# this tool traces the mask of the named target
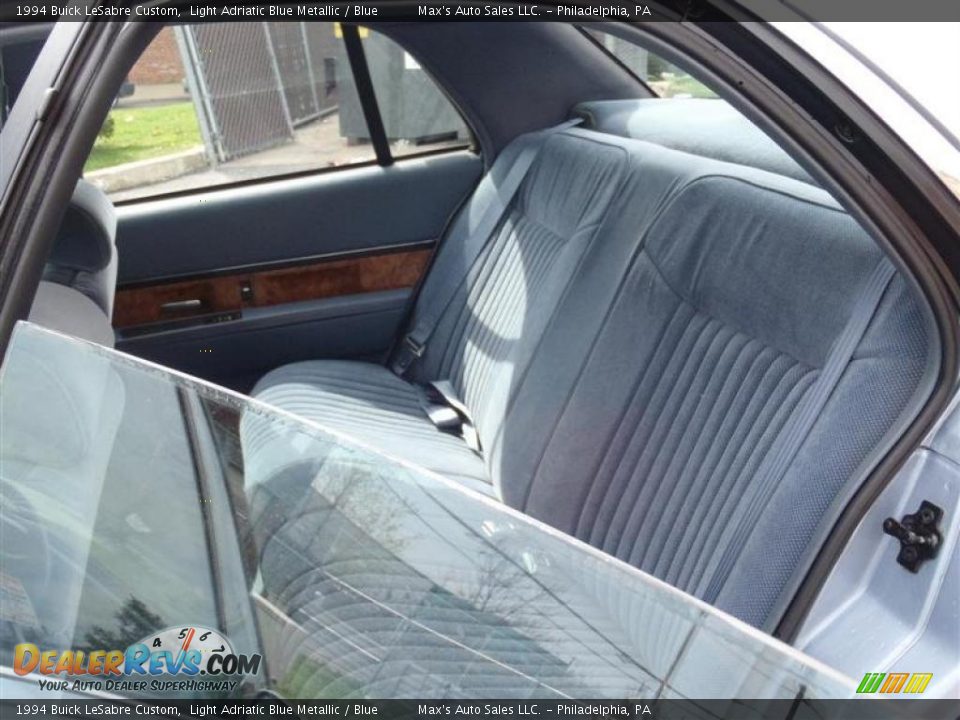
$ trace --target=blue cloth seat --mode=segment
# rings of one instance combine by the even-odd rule
[[[275,370],[253,391],[256,397],[365,442],[401,459],[452,477],[606,551],[759,627],[772,628],[842,506],[925,400],[936,377],[938,346],[930,312],[911,283],[899,271],[885,277],[862,329],[816,415],[805,425],[803,409],[864,301],[877,268],[887,261],[877,244],[830,196],[795,171],[794,177],[755,167],[645,142],[623,129],[645,125],[621,122],[621,133],[572,128],[548,137],[507,212],[445,309],[424,353],[403,379],[376,365],[318,360]],[[448,379],[472,414],[483,451],[474,454],[460,439],[437,430],[418,406],[417,385]],[[515,148],[504,151],[450,230],[439,253],[460,254],[479,208],[518,158]],[[272,483],[285,465],[282,443],[268,443],[253,418],[243,424],[245,455],[255,483]],[[427,279],[411,323],[424,313],[437,277]],[[794,435],[794,447],[774,475],[770,469]]]

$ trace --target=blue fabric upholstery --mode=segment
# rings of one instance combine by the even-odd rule
[[[113,347],[115,343],[115,335],[109,319],[100,307],[77,290],[55,283],[42,281],[37,288],[28,318],[32,322],[52,330],[67,334],[109,347]]]
[[[548,139],[505,221],[470,271],[412,375],[415,381],[450,379],[473,412],[483,447],[482,463],[464,474],[491,482],[501,500],[761,627],[769,624],[829,525],[826,520],[928,390],[937,347],[927,309],[900,274],[891,281],[861,342],[819,417],[743,541],[737,531],[756,495],[758,471],[778,436],[797,426],[796,408],[814,383],[882,254],[874,242],[826,193],[800,180],[628,138],[586,130],[569,130]],[[414,410],[406,383],[360,364],[316,362],[279,371],[257,391],[259,397],[366,439],[434,469],[455,463],[446,442],[431,442],[430,457],[412,446],[436,430]],[[406,395],[402,422],[393,425],[370,406]],[[470,225],[470,203],[450,232],[442,252],[455,253]],[[479,199],[508,169],[513,156],[509,148],[476,193]],[[718,566],[724,553],[734,553],[732,566]],[[397,449],[394,432],[411,440]],[[430,299],[429,277],[419,302]],[[248,457],[262,462],[245,440]]]
[[[778,435],[796,422],[795,408],[813,383],[880,256],[880,250],[826,194],[798,182],[731,165],[697,160],[697,175],[672,194],[644,233],[626,243],[638,253],[614,275],[606,270],[596,282],[578,284],[560,313],[503,423],[502,438],[493,450],[494,476],[504,501],[702,598],[712,579],[723,588],[713,602],[757,626],[765,623],[825,515],[859,465],[895,423],[919,385],[934,350],[922,310],[899,276],[891,283],[867,333],[828,404],[748,538],[734,567],[716,579],[717,564],[756,488],[757,471]],[[604,318],[586,323],[594,331],[574,347],[569,341],[586,322],[576,308],[595,301],[608,285],[614,287]],[[689,166],[689,157],[667,151],[647,152],[647,170],[659,165]]]
[[[717,159],[766,170],[811,183],[815,182],[796,162],[754,124],[725,101],[718,98],[675,98],[671,99],[642,99],[591,101],[577,105],[573,112],[585,119],[589,128],[602,132],[643,140],[704,157]]]
[[[317,423],[338,430],[387,454],[454,479],[485,494],[493,493],[482,459],[455,436],[439,432],[425,418],[415,388],[381,366],[345,361],[325,361],[296,363],[279,368],[263,378],[252,392],[257,398]],[[281,466],[256,468],[257,475],[265,476],[279,474],[284,464],[286,435],[273,433],[271,422],[263,425],[256,457],[275,459]],[[264,445],[268,442],[277,442],[277,451],[270,453]]]
[[[449,379],[472,413],[481,435],[492,435],[501,424],[504,408],[514,383],[536,349],[544,329],[557,307],[588,248],[596,242],[616,195],[627,177],[628,155],[622,146],[562,133],[548,139],[520,189],[511,210],[481,256],[470,269],[465,282],[447,308],[421,360],[412,373],[415,380]],[[458,254],[474,206],[472,202],[444,243],[444,253]],[[428,278],[417,309],[431,301],[431,286]],[[512,159],[508,156],[497,164],[504,169]],[[490,188],[481,187],[475,202]]]
[[[513,371],[527,363],[552,312],[591,243],[628,169],[625,149],[603,142],[593,143],[591,153],[584,153],[581,140],[562,135],[547,141],[503,221],[444,314],[422,361],[415,369],[415,377],[451,379],[484,433],[493,436],[514,380]],[[489,495],[493,490],[485,463],[458,439],[435,428],[421,410],[415,388],[377,365],[323,361],[286,366],[267,375],[252,391],[253,396],[355,436],[398,458],[459,479]],[[516,158],[516,147],[505,150],[456,220],[442,251],[453,255],[452,264],[456,267],[463,238],[472,230],[483,207]],[[423,290],[419,306],[431,302],[432,289],[429,280]]]

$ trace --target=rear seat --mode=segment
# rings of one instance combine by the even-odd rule
[[[935,375],[936,339],[926,308],[860,227],[825,192],[797,179],[590,130],[572,129],[547,137],[504,222],[466,278],[421,357],[403,380],[382,367],[322,360],[283,367],[266,376],[253,392],[258,398],[360,439],[391,454],[461,480],[761,627],[772,625],[839,505],[928,393]],[[459,438],[437,431],[420,408],[416,384],[447,378],[472,413],[484,451],[475,454]],[[242,427],[248,482],[268,482],[292,463],[288,446],[250,415]],[[459,253],[476,207],[516,162],[517,148],[505,151],[457,221],[441,254]],[[438,279],[429,277],[415,312],[414,324]]]
[[[517,372],[527,364],[547,323],[589,245],[594,242],[628,173],[628,152],[600,136],[595,140],[562,135],[549,137],[519,191],[511,211],[475,263],[442,318],[428,348],[407,379],[451,379],[471,411],[483,437],[496,431]],[[380,366],[347,362],[321,361],[290,364],[267,374],[251,393],[257,398],[349,434],[394,456],[456,479],[481,492],[492,494],[490,471],[482,459],[455,436],[439,432],[424,414],[417,387]],[[444,264],[457,266],[463,244],[498,185],[502,183],[525,146],[523,140],[504,151],[455,222],[444,246]],[[435,284],[433,274],[424,287],[419,308],[430,302]]]

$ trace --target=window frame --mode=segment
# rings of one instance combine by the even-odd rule
[[[641,77],[636,73],[624,62],[606,47],[595,35],[599,33],[605,33],[615,37],[619,37],[603,29],[578,24],[576,27],[581,34],[624,72],[639,83],[649,95],[651,99],[661,99],[661,96],[652,89],[645,78]]]
[[[405,51],[410,52],[394,39],[372,27],[367,27],[359,23],[340,23],[351,74],[359,95],[361,109],[370,137],[370,142],[375,154],[372,158],[343,165],[306,168],[185,189],[158,193],[112,201],[116,207],[134,206],[138,204],[183,197],[309,176],[321,175],[354,169],[376,167],[387,168],[399,162],[422,159],[444,154],[468,151],[478,156],[482,155],[475,130],[459,107],[452,100],[440,82],[426,68],[422,70],[456,113],[469,133],[469,137],[459,144],[398,155],[393,155],[382,119],[365,48],[360,40],[360,31],[362,27],[389,40]],[[170,26],[158,24],[159,29]]]
[[[602,27],[590,27],[583,25],[576,25],[577,29],[592,43],[623,70],[644,87],[650,94],[651,99],[672,99],[667,95],[662,95],[649,84],[649,79],[641,77],[612,51],[595,36],[602,33],[628,42],[640,48],[686,73],[694,80],[712,93],[716,99],[722,97],[714,88],[702,80],[694,73],[689,70],[684,64],[676,62],[675,60],[649,48],[636,40]]]

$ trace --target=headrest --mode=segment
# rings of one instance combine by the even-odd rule
[[[113,259],[117,221],[112,203],[100,189],[84,180],[79,180],[60,228],[49,262],[53,266],[94,273],[104,269]]]
[[[725,101],[718,99],[676,99],[651,99],[596,101],[581,103],[574,108],[574,115],[585,118],[586,127],[600,132],[647,141],[693,154],[765,170],[813,184],[817,184],[800,166],[760,129]]]

